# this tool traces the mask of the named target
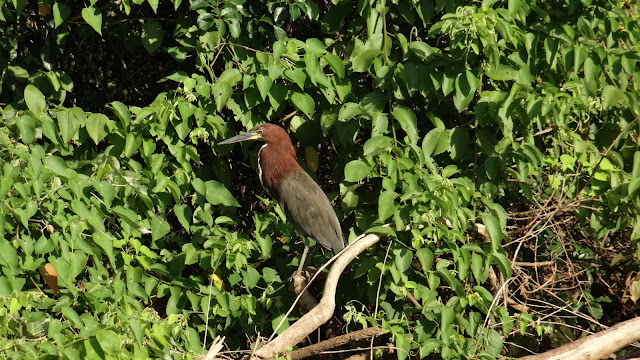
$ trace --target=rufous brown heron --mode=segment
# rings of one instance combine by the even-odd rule
[[[220,145],[229,144],[250,140],[261,140],[265,142],[260,149],[258,155],[258,171],[260,180],[263,186],[270,195],[278,201],[288,220],[304,238],[304,248],[298,269],[297,274],[301,274],[309,249],[308,237],[315,239],[319,244],[337,254],[345,247],[340,224],[332,206],[325,194],[319,186],[299,165],[289,136],[283,128],[273,124],[266,123],[254,127],[247,132],[234,136],[219,143]]]

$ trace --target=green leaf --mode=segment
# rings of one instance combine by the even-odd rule
[[[229,84],[232,87],[238,84],[242,79],[242,75],[240,71],[235,68],[231,68],[226,70],[218,77],[218,81],[225,82]]]
[[[106,354],[112,355],[117,354],[122,352],[122,345],[120,337],[116,332],[109,330],[101,330],[96,334],[96,338],[102,349]]]
[[[517,70],[507,65],[500,64],[489,71],[485,74],[491,79],[499,81],[509,81],[514,80],[518,72]]]
[[[99,8],[92,6],[83,9],[81,13],[83,18],[95,31],[102,35],[101,31],[102,23],[102,14]]]
[[[292,70],[285,70],[284,75],[289,80],[294,82],[299,86],[301,90],[304,90],[305,84],[305,83],[307,76],[303,70],[297,67]]]
[[[395,337],[395,344],[396,342],[398,360],[403,360],[407,359],[410,353],[410,345],[411,343],[409,337],[403,334],[396,334]]]
[[[439,49],[432,47],[424,42],[420,41],[412,41],[407,47],[418,57],[422,59],[427,59],[432,55],[439,52]]]
[[[602,91],[602,105],[605,110],[616,106],[625,99],[625,91],[616,87],[612,85],[606,85]]]
[[[296,92],[290,97],[295,107],[302,111],[308,118],[312,118],[315,111],[315,102],[311,96],[305,93]]]
[[[261,96],[263,100],[265,100],[270,90],[273,83],[272,79],[267,75],[259,74],[256,77],[256,84]]]
[[[631,176],[628,187],[628,193],[631,197],[635,193],[640,186],[640,151],[636,151],[634,154],[633,164]]]
[[[101,231],[97,231],[93,233],[93,240],[98,247],[106,254],[112,266],[116,265],[113,248],[113,244],[114,240],[110,235]]]
[[[492,245],[492,249],[495,251],[501,247],[502,237],[502,232],[498,218],[490,214],[486,213],[482,213],[481,216],[483,222],[485,226],[489,236]]]
[[[509,14],[512,15],[513,15],[519,11],[522,3],[522,0],[508,0],[508,6]]]
[[[25,87],[24,94],[24,98],[26,103],[29,110],[36,115],[43,112],[46,106],[45,98],[41,91],[33,85],[30,84]]]
[[[147,52],[151,54],[159,48],[161,47],[163,38],[163,29],[161,23],[157,21],[145,21],[141,38],[142,43]]]
[[[410,142],[413,145],[417,144],[418,139],[417,120],[415,114],[412,109],[401,105],[397,105],[391,113],[394,117],[399,122],[401,127],[405,131]]]
[[[69,168],[66,162],[61,158],[52,154],[51,156],[46,156],[43,160],[43,164],[46,169],[50,171],[54,174],[58,176],[64,177],[67,169]]]
[[[112,202],[116,195],[116,189],[110,182],[104,181],[100,181],[98,182],[94,182],[93,185],[100,195],[105,205],[109,210],[111,208]]]
[[[352,70],[355,72],[367,72],[373,63],[376,57],[382,54],[382,50],[372,49],[364,50],[357,53],[352,59]]]
[[[216,105],[216,109],[219,113],[224,109],[232,93],[232,88],[228,83],[218,80],[213,86],[213,96],[215,100]]]
[[[214,205],[222,205],[227,206],[240,207],[240,205],[229,191],[223,184],[219,182],[214,180],[210,180],[205,183],[206,189],[206,193],[205,195],[208,202]]]
[[[365,111],[361,105],[356,103],[348,102],[343,105],[340,109],[338,115],[338,121],[346,121],[364,113]]]
[[[71,308],[67,306],[61,308],[61,312],[64,317],[69,321],[72,326],[79,330],[83,328],[84,327],[84,323],[76,311]],[[56,271],[58,271],[57,268]]]
[[[67,109],[60,112],[57,117],[58,125],[62,139],[64,143],[68,143],[75,138],[77,134],[80,127],[80,122],[70,110]]]
[[[409,268],[413,259],[413,253],[405,248],[406,247],[402,247],[393,250],[394,258],[394,264],[397,269],[400,273],[405,273]]]
[[[118,101],[112,101],[109,105],[114,113],[120,120],[125,129],[131,124],[132,120],[131,114],[127,106],[122,103]]]
[[[364,155],[367,156],[375,156],[385,151],[386,148],[390,147],[393,143],[393,139],[387,136],[374,136],[370,138],[370,139],[366,141],[363,147]]]
[[[507,279],[511,277],[512,273],[511,263],[505,255],[501,253],[497,252],[492,252],[494,253],[489,254],[489,259],[498,266],[502,275]]]
[[[176,204],[173,209],[176,216],[178,220],[185,230],[190,231],[190,226],[192,219],[192,209],[188,205],[184,204]]]
[[[479,84],[479,81],[471,71],[467,70],[465,73],[461,73],[456,79],[455,83],[455,87],[456,91],[453,98],[456,109],[460,112],[467,108],[469,104],[474,97],[477,88]]]
[[[345,181],[352,182],[358,182],[364,179],[370,174],[371,168],[368,164],[361,160],[353,160],[345,165],[344,174]]]
[[[153,242],[163,237],[169,233],[171,228],[169,224],[165,219],[161,219],[159,216],[155,215],[151,217],[151,231]]]
[[[345,66],[343,60],[338,56],[334,54],[330,53],[327,53],[323,55],[323,56],[330,66],[334,72],[339,78],[343,78],[345,74]]]
[[[305,50],[308,52],[312,52],[318,54],[318,55],[326,53],[326,49],[323,43],[319,39],[315,38],[310,38],[306,40],[305,46]]]
[[[0,254],[3,254],[0,258],[0,264],[8,267],[14,271],[18,269],[18,257],[16,248],[8,241],[4,239],[0,239]]]
[[[88,117],[86,124],[86,129],[88,133],[93,140],[95,144],[98,144],[107,134],[105,127],[109,119],[106,115],[102,114],[93,114]]]
[[[36,122],[31,116],[27,115],[23,115],[15,119],[15,123],[19,131],[21,137],[24,144],[32,144],[35,140],[35,128]]]
[[[423,153],[425,157],[432,157],[441,153],[445,151],[450,148],[451,142],[451,135],[450,131],[438,128],[435,128],[428,132],[423,140],[422,147]]]
[[[71,12],[70,7],[64,4],[59,2],[55,2],[53,6],[54,27],[56,28],[58,27],[70,16]]]
[[[159,0],[147,0],[148,3],[154,12],[156,15],[157,13],[159,2]]]
[[[390,217],[394,214],[397,209],[397,205],[394,200],[399,196],[396,192],[392,191],[382,191],[379,197],[378,204],[378,219],[382,222],[386,221]]]

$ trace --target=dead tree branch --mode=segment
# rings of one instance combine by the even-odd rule
[[[349,263],[367,248],[379,241],[380,238],[374,234],[367,234],[362,236],[345,248],[335,262],[328,274],[324,289],[324,293],[318,305],[293,324],[272,341],[268,343],[256,351],[251,357],[252,360],[272,358],[274,354],[280,354],[286,351],[287,347],[291,347],[296,345],[320,326],[330,319],[334,312],[335,308],[335,295],[338,282],[342,273]]]
[[[635,318],[617,324],[608,329],[572,342],[560,347],[541,354],[526,356],[519,359],[523,360],[582,360],[587,359],[591,360],[604,359],[608,359],[611,354],[632,343],[640,340],[640,317]]]
[[[291,360],[298,360],[347,344],[356,342],[384,334],[384,332],[380,327],[373,327],[371,328],[363,329],[329,339],[294,351],[287,354],[287,358]]]

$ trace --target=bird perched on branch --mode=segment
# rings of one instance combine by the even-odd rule
[[[258,169],[260,181],[269,194],[278,201],[288,220],[304,237],[304,248],[297,274],[301,274],[309,249],[308,237],[315,239],[319,244],[336,254],[344,248],[344,242],[340,224],[332,206],[327,197],[318,185],[300,166],[297,161],[295,152],[289,136],[284,129],[276,125],[266,123],[257,126],[246,132],[222,141],[219,145],[230,144],[250,140],[260,140],[265,142],[258,153]]]

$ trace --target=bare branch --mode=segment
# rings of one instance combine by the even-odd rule
[[[337,286],[340,276],[349,263],[368,247],[378,242],[380,238],[374,234],[367,234],[360,237],[346,247],[338,257],[328,274],[325,285],[323,297],[321,299],[319,305],[314,308],[303,316],[272,341],[268,343],[256,351],[251,357],[252,360],[265,359],[270,358],[275,354],[280,354],[286,351],[287,347],[295,346],[313,331],[330,319],[334,312],[335,308],[335,296]]]
[[[588,359],[592,360],[603,359],[608,359],[610,355],[624,347],[636,341],[640,340],[640,316],[617,324],[608,329],[572,342],[560,347],[541,354],[526,356],[519,359],[523,360],[581,360]]]

